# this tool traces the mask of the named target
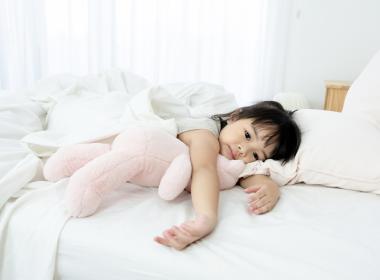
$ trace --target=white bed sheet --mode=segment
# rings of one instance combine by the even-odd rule
[[[56,279],[68,280],[83,279],[245,279],[252,278],[261,279],[380,279],[379,265],[380,261],[380,197],[375,195],[344,190],[302,185],[283,187],[281,198],[276,208],[268,214],[257,216],[246,213],[246,196],[239,187],[221,193],[220,220],[216,229],[212,234],[181,252],[158,245],[153,241],[153,237],[169,226],[179,223],[192,216],[190,196],[185,193],[173,202],[162,201],[158,196],[156,188],[145,188],[129,184],[126,184],[110,196],[96,215],[83,219],[70,219],[63,229],[59,242],[56,269]],[[27,231],[24,223],[19,222],[15,225],[21,233]],[[35,189],[37,184],[46,185],[46,182],[33,183]]]

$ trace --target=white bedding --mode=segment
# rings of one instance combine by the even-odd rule
[[[60,240],[57,275],[63,279],[245,279],[380,279],[378,267],[380,263],[380,198],[370,194],[363,194],[347,191],[310,186],[284,187],[278,206],[272,212],[261,216],[251,215],[246,212],[246,196],[239,187],[221,193],[220,221],[216,230],[209,236],[181,252],[166,248],[156,244],[151,240],[156,233],[170,225],[179,223],[191,216],[191,206],[189,194],[185,194],[178,200],[171,203],[160,201],[154,189],[147,189],[127,184],[109,199],[107,205],[98,214],[84,221],[78,220],[71,220],[64,229]]]
[[[263,279],[380,279],[378,267],[380,263],[380,198],[376,195],[323,187],[299,185],[282,188],[282,197],[277,206],[272,212],[261,216],[251,215],[246,212],[246,196],[239,187],[221,193],[220,214],[220,221],[215,231],[207,237],[181,252],[157,245],[152,238],[163,229],[191,217],[191,207],[190,196],[184,193],[180,198],[172,202],[165,202],[158,198],[156,189],[126,184],[107,199],[97,215],[84,219],[70,219],[61,234],[57,252],[56,279],[116,279],[247,279],[252,277]],[[24,207],[14,219],[11,232],[21,237],[32,230],[30,210],[37,212],[44,208],[47,214],[56,208],[51,201],[52,192],[40,192],[39,199]],[[36,192],[35,189],[47,187],[46,182],[34,182],[29,192]],[[50,187],[56,188],[57,197],[61,196],[65,181],[55,186],[49,183]],[[41,235],[37,241],[42,244],[47,235]],[[25,275],[30,275],[30,271],[25,271]]]
[[[42,160],[35,155],[48,155],[59,146],[73,142],[94,140],[110,136],[124,128],[125,122],[115,123],[115,118],[136,116],[136,121],[157,122],[168,130],[173,129],[173,120],[163,120],[156,117],[151,107],[127,107],[126,112],[112,112],[99,127],[95,125],[85,131],[66,124],[75,121],[75,109],[70,107],[54,115],[51,110],[66,96],[80,96],[84,90],[92,90],[104,101],[105,93],[119,95],[123,91],[132,95],[146,86],[143,81],[120,72],[113,72],[97,78],[75,81],[71,78],[60,78],[40,84],[37,95],[32,95],[34,101],[27,97],[17,96],[0,96],[0,280],[104,279],[242,279],[254,277],[264,279],[380,279],[380,272],[377,268],[380,263],[380,195],[302,185],[282,188],[282,197],[276,208],[270,213],[260,216],[249,215],[246,211],[246,196],[239,187],[221,193],[220,220],[216,230],[209,236],[181,252],[161,246],[153,242],[153,237],[169,226],[180,223],[191,217],[192,211],[190,197],[185,193],[177,200],[170,202],[160,200],[154,188],[147,188],[126,184],[109,197],[97,214],[85,219],[69,219],[65,214],[61,203],[67,179],[54,184],[42,180],[41,173]],[[190,101],[197,101],[200,107],[187,107],[177,115],[186,126],[186,116],[202,116],[202,111],[213,112],[210,106],[202,94]],[[218,88],[207,97],[217,98],[220,106],[227,110],[232,106]],[[198,92],[198,87],[189,87],[178,91],[185,97]],[[50,110],[47,116],[55,126],[46,126],[46,109]],[[166,106],[176,110],[178,103],[171,103],[170,97]],[[148,89],[143,98],[151,98],[155,93]],[[84,124],[92,119],[87,115],[81,120]],[[136,104],[146,104],[137,100]]]

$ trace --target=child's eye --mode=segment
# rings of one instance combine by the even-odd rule
[[[251,140],[251,136],[249,132],[247,131],[245,131],[245,136],[246,140]]]
[[[253,153],[253,156],[255,160],[259,160],[258,154],[257,153]]]

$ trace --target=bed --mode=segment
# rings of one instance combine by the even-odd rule
[[[126,183],[109,196],[95,215],[84,219],[70,219],[63,210],[62,199],[68,179],[53,183],[44,180],[41,171],[44,159],[58,146],[73,142],[98,140],[100,133],[104,142],[124,127],[114,119],[120,119],[114,106],[106,100],[130,101],[131,96],[119,95],[117,78],[112,80],[115,87],[109,95],[101,97],[101,104],[109,104],[113,109],[102,119],[97,120],[98,126],[81,132],[82,123],[75,120],[76,100],[66,99],[65,104],[56,101],[52,112],[51,95],[3,95],[0,107],[0,172],[0,279],[189,279],[380,279],[380,195],[380,169],[375,156],[380,153],[377,143],[380,138],[380,118],[376,115],[380,102],[373,98],[370,105],[356,102],[357,93],[367,86],[366,80],[378,89],[380,85],[375,76],[380,66],[379,52],[354,84],[343,113],[307,112],[300,115],[299,120],[309,119],[302,128],[307,137],[294,162],[281,169],[273,162],[268,163],[272,176],[286,186],[281,187],[281,199],[272,211],[263,215],[253,215],[246,212],[247,198],[240,186],[221,192],[219,224],[213,233],[182,251],[176,251],[153,242],[153,237],[171,225],[180,223],[192,216],[190,195],[184,192],[175,201],[167,202],[158,197],[156,188],[148,188]],[[326,153],[326,144],[314,145],[317,133],[321,134],[334,117],[338,124],[347,124],[349,120],[358,121],[359,136],[367,137],[359,132],[368,133],[372,140],[368,139],[358,152],[350,152],[351,161],[347,161],[339,147],[352,144],[362,138],[350,137],[343,145],[339,136]],[[89,89],[89,85],[102,86],[104,80],[109,87],[111,74],[92,80],[86,79],[70,87],[73,77],[60,78],[57,91],[57,80],[41,83],[35,92],[72,92],[79,87]],[[139,92],[145,85],[143,80],[123,76],[121,86],[129,85],[129,92]],[[326,121],[315,129],[315,122],[322,113]],[[47,119],[62,130],[50,131]],[[162,126],[172,130],[171,123],[161,122]],[[341,125],[345,131],[352,131],[353,127]],[[85,91],[87,103],[94,101]],[[330,135],[340,129],[330,128]],[[321,155],[321,145],[327,155]],[[66,110],[70,104],[70,116]],[[70,122],[72,131],[67,131]],[[116,126],[107,126],[112,121]],[[92,118],[89,111],[87,121]],[[66,116],[60,119],[62,111]],[[150,121],[157,121],[152,115]]]

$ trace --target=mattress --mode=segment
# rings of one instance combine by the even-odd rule
[[[171,225],[180,223],[192,216],[190,195],[184,192],[176,201],[169,202],[159,199],[156,188],[145,188],[130,184],[126,184],[111,195],[96,214],[84,219],[69,219],[61,233],[57,252],[56,279],[192,279],[245,279],[249,278],[264,279],[380,279],[379,267],[380,261],[380,197],[372,194],[306,185],[283,187],[280,201],[272,212],[262,215],[249,214],[246,209],[247,197],[240,187],[221,192],[219,224],[213,233],[182,251],[178,251],[159,245],[153,241],[154,236]],[[20,231],[25,230],[20,223]]]

